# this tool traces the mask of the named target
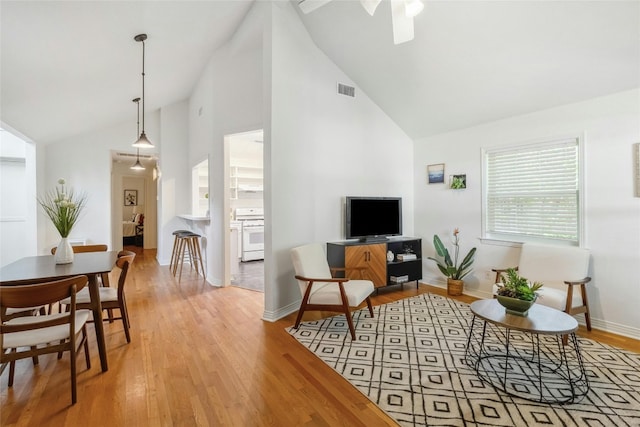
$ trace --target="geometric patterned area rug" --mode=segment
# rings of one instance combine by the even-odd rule
[[[352,341],[344,315],[301,323],[299,329],[286,328],[293,337],[341,375],[402,426],[640,426],[640,354],[619,349],[584,338],[578,338],[590,386],[589,393],[577,403],[565,404],[538,403],[509,395],[479,380],[475,370],[465,362],[467,335],[472,316],[467,304],[432,294],[421,295],[374,307],[374,318],[369,317],[368,308],[352,312],[358,339]]]

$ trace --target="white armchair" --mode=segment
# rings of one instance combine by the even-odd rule
[[[572,315],[584,313],[587,330],[591,330],[590,316],[587,295],[585,286],[591,279],[588,275],[590,253],[587,249],[565,246],[551,246],[526,243],[522,245],[518,268],[519,274],[532,282],[540,282],[545,285],[538,291],[540,296],[536,302],[543,305],[558,309]],[[493,269],[496,274],[496,283],[500,283],[500,275],[507,269]],[[497,290],[497,285],[494,285],[494,296]]]
[[[349,307],[359,307],[365,300],[372,318],[374,314],[369,296],[375,290],[372,282],[368,280],[356,280],[345,278],[333,278],[327,260],[325,252],[321,244],[310,244],[291,249],[291,255],[302,298],[301,306],[294,326],[298,329],[303,313],[308,310],[332,311],[344,313],[346,317],[351,334],[352,339],[356,340],[355,329]]]

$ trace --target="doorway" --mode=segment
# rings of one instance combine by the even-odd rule
[[[230,279],[229,283],[233,286],[264,292],[264,212],[263,189],[263,130],[257,130],[249,132],[234,134],[225,136],[226,152],[227,187],[228,191],[227,204],[229,212],[229,236],[227,248],[227,258],[229,262]]]
[[[120,250],[127,246],[135,246],[146,249],[157,249],[157,158],[152,155],[139,155],[139,159],[145,170],[134,170],[130,168],[138,157],[137,154],[118,152],[112,152],[112,246],[114,250]]]

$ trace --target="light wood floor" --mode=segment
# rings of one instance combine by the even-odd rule
[[[132,342],[127,344],[120,323],[105,324],[110,371],[101,373],[93,326],[89,326],[92,368],[87,371],[81,354],[78,360],[78,403],[70,407],[70,392],[68,355],[58,362],[55,355],[42,356],[36,368],[29,359],[18,362],[14,387],[7,389],[7,371],[1,377],[1,426],[75,426],[89,424],[100,426],[370,426],[396,425],[392,420],[336,373],[290,337],[284,328],[294,323],[295,313],[273,324],[260,319],[263,309],[263,294],[235,287],[212,288],[188,273],[179,285],[165,267],[157,266],[154,251],[138,251],[126,290],[132,326]],[[430,291],[442,293],[439,289],[423,285],[418,289],[408,285],[403,289],[385,290],[373,298],[376,305]],[[640,353],[640,342],[600,332],[585,333],[581,331],[582,335]],[[470,302],[473,298],[462,296],[461,301]],[[311,313],[306,319],[319,317]]]

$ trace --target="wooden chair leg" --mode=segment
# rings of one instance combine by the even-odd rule
[[[371,301],[369,297],[367,297],[366,300],[367,305],[369,310],[369,312],[372,318],[374,317],[373,309],[372,306]]]
[[[108,273],[103,273],[101,276],[102,286],[104,287],[108,287],[110,286],[109,277]]]
[[[591,331],[591,325],[589,308],[588,301],[585,284],[581,284],[581,292],[583,304],[586,310],[584,314],[585,316],[585,320],[586,326],[588,331]]]
[[[350,332],[351,332],[352,340],[356,339],[355,329],[351,313],[349,307],[348,299],[344,290],[342,283],[339,283],[341,297],[342,303],[342,312],[344,313],[348,323]]]
[[[128,323],[126,319],[126,314],[121,309],[121,317],[125,334],[127,342],[128,343],[132,342],[131,341],[129,327]]]
[[[306,309],[306,305],[307,305],[305,301],[303,301],[297,315],[296,319],[295,328],[298,329],[303,315]]]
[[[355,328],[354,326],[352,316],[347,306],[345,314],[349,328],[351,334],[352,340],[356,340]]]
[[[34,367],[35,366],[39,364],[39,360],[37,355],[32,357]],[[36,350],[37,347],[33,346],[32,345],[31,350]]]
[[[84,343],[83,344],[87,369],[88,371],[91,367],[88,338],[86,331],[86,325],[85,325],[82,330]]]
[[[75,342],[70,349],[70,368],[72,403],[74,405],[77,401],[76,374],[76,359]]]
[[[11,361],[9,365],[9,370],[8,387],[12,387],[13,385],[15,370],[15,361]],[[16,351],[16,349],[11,349],[11,353],[15,353]]]

